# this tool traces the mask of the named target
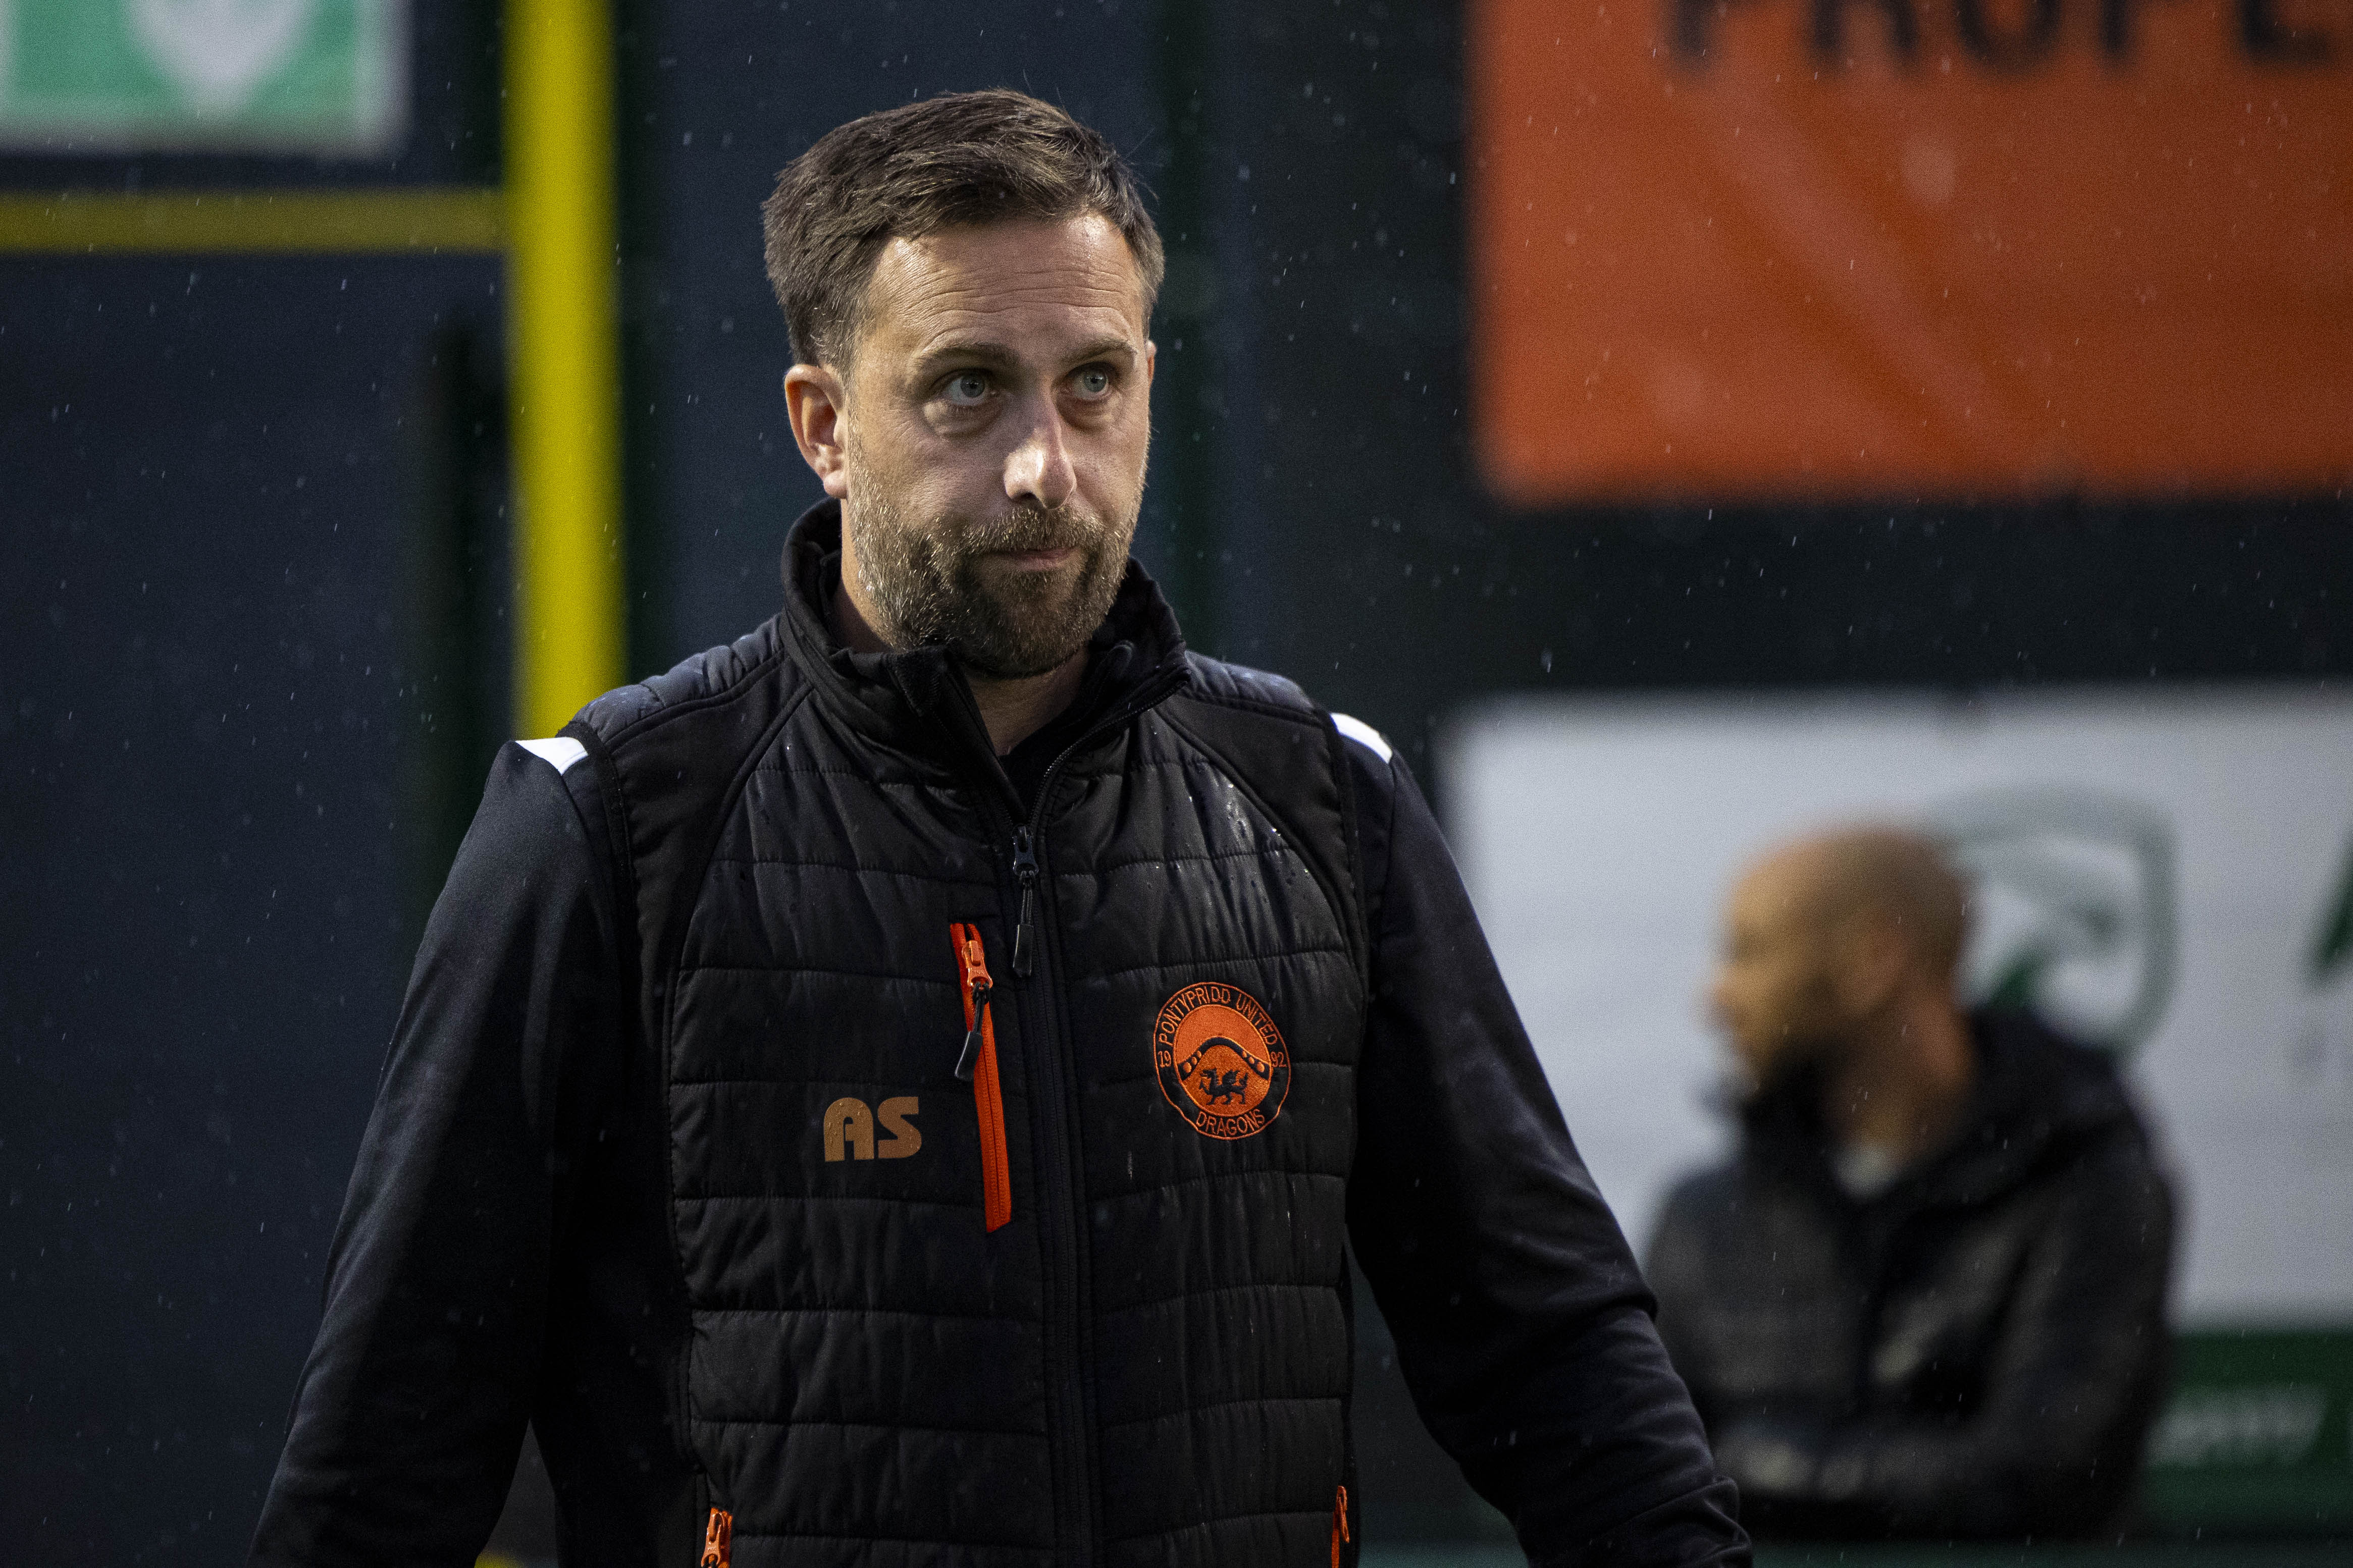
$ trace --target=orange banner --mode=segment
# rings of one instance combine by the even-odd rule
[[[1475,436],[1482,472],[1499,497],[1521,507],[1625,499],[2274,493],[2340,488],[2353,476],[2353,0],[1472,0],[1469,8]]]

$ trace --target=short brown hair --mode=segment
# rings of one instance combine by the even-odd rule
[[[944,95],[862,117],[830,131],[784,169],[763,210],[765,268],[786,318],[795,354],[801,363],[844,362],[860,329],[866,288],[878,255],[892,238],[918,238],[950,227],[1006,221],[1056,221],[1097,213],[1120,230],[1137,263],[1148,313],[1166,268],[1162,246],[1132,170],[1105,139],[1054,106],[1008,89]]]

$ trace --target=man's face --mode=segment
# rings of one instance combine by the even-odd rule
[[[1785,854],[1759,864],[1737,882],[1727,906],[1722,952],[1710,992],[1711,1009],[1734,1054],[1756,1088],[1768,1085],[1791,1068],[1831,1051],[1849,1023],[1836,981],[1833,934],[1823,921],[1813,871],[1802,856]]]
[[[1006,679],[1045,673],[1076,655],[1102,622],[1121,581],[1140,507],[1149,439],[1148,390],[1154,362],[1139,273],[1126,242],[1110,222],[1092,215],[1056,223],[1026,222],[960,228],[889,243],[877,260],[839,414],[838,467],[818,471],[844,504],[846,574],[861,615],[894,647],[945,643],[979,673]]]

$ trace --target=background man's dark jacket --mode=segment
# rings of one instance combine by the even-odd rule
[[[826,506],[795,531],[785,614],[738,643],[593,704],[557,746],[505,749],[426,937],[332,1258],[326,1313],[255,1548],[261,1563],[465,1563],[491,1528],[527,1419],[534,1423],[562,1507],[567,1562],[691,1561],[707,1505],[733,1510],[741,1564],[1322,1563],[1355,1554],[1345,1240],[1375,1288],[1425,1419],[1543,1563],[1736,1563],[1746,1552],[1697,1419],[1658,1342],[1633,1259],[1572,1146],[1425,804],[1377,736],[1347,739],[1290,683],[1189,655],[1149,580],[1132,569],[1071,711],[998,765],[962,677],[941,650],[854,656],[833,642],[824,613],[839,580],[839,511]],[[1243,1051],[1194,1094],[1160,1060],[1193,1001],[1241,994],[1264,1013],[1219,1015]],[[997,1072],[957,1077],[970,998],[950,928],[974,929],[990,968]],[[1000,1105],[1010,1216],[993,1227],[984,1182]]]
[[[1974,1016],[1980,1078],[1954,1142],[1865,1202],[1851,1198],[1833,1175],[1813,1077],[1800,1073],[1745,1108],[1742,1149],[1731,1164],[1685,1179],[1671,1195],[1648,1260],[1663,1335],[1708,1424],[1752,1529],[1787,1535],[2070,1536],[2099,1533],[2127,1504],[2146,1435],[2165,1390],[2172,1201],[2144,1131],[2105,1057],[2064,1041],[2022,1012]]]

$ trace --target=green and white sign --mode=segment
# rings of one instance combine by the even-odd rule
[[[1674,1176],[1722,1151],[1727,1128],[1707,1106],[1724,1060],[1701,1008],[1729,882],[1765,847],[1831,822],[1894,818],[1936,828],[1974,882],[1977,922],[1964,978],[1971,993],[2025,1004],[2117,1055],[2165,1152],[2182,1201],[2174,1303],[2179,1329],[2173,1397],[2151,1439],[2142,1502],[2150,1519],[2183,1531],[2353,1529],[2353,695],[2335,687],[2246,687],[1998,692],[1965,705],[1930,695],[1667,696],[1502,700],[1461,716],[1445,759],[1453,843],[1497,957],[1591,1171],[1633,1234],[1645,1237]]]
[[[0,145],[43,152],[248,151],[362,153],[387,151],[405,125],[408,29],[405,0],[0,0]]]

